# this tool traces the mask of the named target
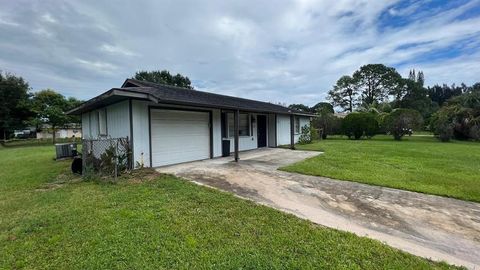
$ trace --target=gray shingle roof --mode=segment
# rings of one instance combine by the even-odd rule
[[[121,98],[126,98],[126,94],[131,93],[141,94],[145,95],[145,99],[154,100],[159,103],[195,106],[200,107],[259,112],[271,113],[294,114],[311,116],[311,114],[287,108],[283,106],[270,103],[218,94],[172,86],[131,79],[127,79],[124,83],[121,88],[114,88],[86,102],[67,113],[74,114],[78,114],[93,109],[98,106],[104,106],[108,104],[107,99],[113,99],[118,100],[117,93],[124,93]]]
[[[186,104],[207,107],[230,109],[237,109],[247,111],[267,112],[284,113],[289,114],[293,113],[302,114],[306,114],[306,113],[295,110],[279,105],[270,103],[224,95],[195,90],[172,86],[131,79],[128,79],[124,85],[130,83],[145,87],[140,91],[147,91],[161,102],[181,104]],[[125,87],[122,89],[129,88],[130,87]]]

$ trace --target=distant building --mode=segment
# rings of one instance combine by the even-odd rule
[[[82,138],[82,133],[81,124],[71,123],[72,124],[68,124],[63,127],[56,128],[56,138]],[[42,125],[42,127],[37,130],[36,137],[38,139],[49,139],[53,138],[53,133],[52,129],[50,125],[44,124],[46,125]]]
[[[24,139],[31,138],[35,138],[35,128],[33,127],[28,127],[21,130],[14,130],[14,138],[19,138]]]

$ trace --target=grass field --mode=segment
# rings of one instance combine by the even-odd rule
[[[0,269],[130,269],[245,268],[250,269],[263,268],[276,269],[280,268],[377,269],[446,269],[452,267],[443,263],[436,263],[393,249],[376,241],[316,225],[287,214],[237,198],[232,195],[190,183],[167,175],[137,174],[114,184],[79,181],[68,174],[68,162],[55,162],[52,158],[54,154],[52,145],[39,147],[0,148]]]
[[[282,168],[287,171],[333,178],[402,189],[426,193],[452,197],[464,200],[480,202],[480,142],[462,142],[456,141],[448,143],[443,143],[430,136],[418,136],[406,137],[401,141],[395,141],[389,136],[377,136],[369,140],[349,140],[345,138],[335,137],[307,145],[298,145],[296,149],[323,151],[322,155]]]

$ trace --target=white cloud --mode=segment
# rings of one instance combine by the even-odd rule
[[[108,53],[117,54],[127,56],[137,56],[137,54],[131,51],[118,46],[114,46],[109,44],[102,44],[101,48],[100,46],[100,50],[101,50]]]
[[[403,73],[409,68],[424,69],[428,83],[445,82],[472,82],[478,78],[478,55],[471,52],[480,46],[480,16],[462,19],[462,14],[478,4],[479,0],[473,0],[454,9],[430,11],[424,8],[425,2],[415,2],[407,7],[399,8],[394,6],[399,0],[378,1],[356,0],[317,1],[309,0],[251,1],[231,1],[215,0],[200,3],[192,0],[166,1],[121,1],[115,4],[92,0],[62,2],[48,1],[25,2],[21,5],[7,4],[4,11],[8,18],[0,14],[0,44],[2,69],[13,69],[18,74],[28,73],[27,79],[34,88],[38,85],[44,86],[51,78],[51,88],[63,86],[56,78],[77,82],[70,85],[79,91],[68,90],[82,97],[93,96],[106,89],[119,86],[125,78],[133,75],[137,70],[166,69],[187,75],[200,89],[215,92],[274,102],[315,104],[323,99],[326,93],[341,75],[350,74],[360,66],[369,63],[383,63],[395,66]],[[426,64],[419,59],[432,52],[463,43],[468,38],[460,56],[435,59]],[[388,13],[399,20],[407,16],[415,20],[400,27],[380,27],[382,14]],[[446,66],[455,67],[455,71],[447,70]],[[35,72],[30,66],[35,66],[40,72]]]
[[[118,69],[118,67],[110,63],[103,62],[99,61],[90,61],[82,59],[75,59],[76,62],[81,64],[86,68],[91,69],[95,71],[101,72],[108,73],[117,69]]]
[[[41,19],[44,21],[50,23],[55,23],[58,21],[54,18],[53,18],[51,14],[47,13],[43,15],[42,14]]]

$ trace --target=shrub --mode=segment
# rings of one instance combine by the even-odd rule
[[[298,143],[301,144],[308,144],[312,142],[311,129],[309,126],[306,125],[301,128],[301,133],[299,137]]]
[[[314,118],[312,122],[312,126],[316,129],[318,130],[322,130],[322,139],[326,139],[328,134],[329,135],[334,135],[341,134],[341,118],[336,117],[336,116],[331,113],[323,113],[325,114],[321,114]]]
[[[370,113],[351,113],[345,117],[342,122],[342,129],[345,135],[350,138],[359,139],[363,136],[367,136],[369,138],[373,137],[377,133],[378,129],[378,123],[376,119],[374,114]]]
[[[453,138],[460,140],[480,140],[480,92],[469,92],[453,98],[447,101],[446,105],[442,107],[439,111],[432,116],[431,127],[437,138],[443,141],[447,141]]]
[[[387,133],[387,131],[385,127],[385,118],[390,114],[388,113],[383,112],[378,114],[377,114],[375,118],[377,120],[379,128],[378,131],[378,133],[385,134]]]
[[[318,130],[314,127],[311,124],[310,126],[310,135],[311,141],[318,140],[320,139]],[[322,136],[323,138],[323,133]]]
[[[408,134],[412,131],[420,128],[423,123],[423,119],[421,115],[418,111],[410,109],[394,109],[389,115],[385,117],[384,124],[385,129],[392,134],[395,140],[400,140],[404,135]]]

